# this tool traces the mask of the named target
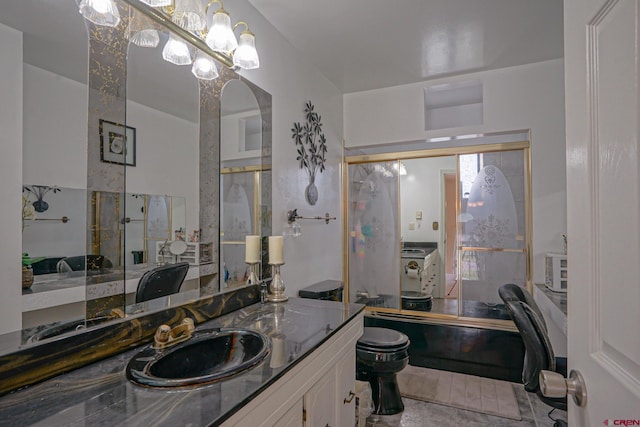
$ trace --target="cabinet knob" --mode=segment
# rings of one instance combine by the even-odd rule
[[[355,394],[354,392],[350,390],[349,395],[349,397],[344,399],[343,402],[344,404],[348,404],[351,403],[351,402],[355,396]]]

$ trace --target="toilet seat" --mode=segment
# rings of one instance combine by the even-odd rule
[[[394,352],[399,352],[405,350],[409,347],[409,340],[406,335],[394,330],[384,328],[372,327],[365,327],[363,334],[357,342],[356,349],[374,352],[381,352],[385,353]]]

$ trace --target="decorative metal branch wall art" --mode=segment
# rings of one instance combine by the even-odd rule
[[[325,169],[325,165],[327,149],[325,136],[322,130],[321,116],[314,110],[314,106],[309,100],[305,105],[305,110],[306,121],[303,125],[299,122],[294,122],[292,130],[292,137],[295,143],[298,155],[296,159],[299,161],[301,169],[306,169],[309,180],[309,183],[305,190],[305,198],[310,205],[315,205],[318,199],[318,190],[315,184],[316,173],[322,173]]]

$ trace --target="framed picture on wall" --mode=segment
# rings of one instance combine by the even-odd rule
[[[101,141],[101,161],[106,163],[119,164],[130,166],[136,166],[136,140],[135,142],[136,133],[135,128],[125,126],[108,121],[100,119],[99,124],[99,129]]]

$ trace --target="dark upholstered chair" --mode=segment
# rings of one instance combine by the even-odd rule
[[[80,256],[67,257],[60,260],[57,264],[56,268],[59,273],[62,273],[74,271],[101,271],[105,269],[109,269],[113,267],[112,261],[102,255],[82,255]]]
[[[567,398],[549,398],[542,395],[539,385],[539,374],[541,370],[545,370],[558,372],[566,378],[567,374],[566,358],[556,358],[549,339],[546,325],[542,313],[531,295],[523,288],[514,284],[507,284],[499,287],[499,295],[504,302],[511,317],[519,331],[525,346],[525,356],[522,377],[525,390],[536,393],[543,402],[555,408],[563,410],[567,410]]]
[[[50,257],[34,263],[32,264],[33,274],[36,275],[41,275],[46,274],[57,273],[57,267],[56,269],[57,263],[65,257]]]
[[[184,280],[189,268],[188,262],[182,262],[173,264],[157,267],[144,273],[138,284],[136,295],[136,303],[138,303],[165,296],[178,293]]]

